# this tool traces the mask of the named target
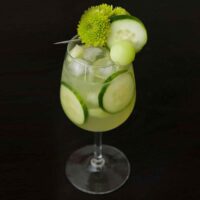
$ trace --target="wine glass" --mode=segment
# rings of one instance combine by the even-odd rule
[[[61,81],[60,94],[61,104],[64,111],[68,118],[76,125],[81,128],[94,133],[95,140],[94,145],[88,145],[77,150],[71,155],[66,164],[66,175],[69,180],[75,187],[84,192],[92,194],[104,194],[112,192],[122,186],[128,178],[130,173],[130,165],[128,159],[121,151],[114,147],[107,145],[102,145],[102,136],[103,132],[114,129],[123,123],[130,115],[135,105],[136,95],[135,78],[132,64],[125,66],[120,66],[112,62],[109,55],[109,50],[104,47],[87,47],[83,45],[76,35],[68,44],[66,54],[64,60]]]

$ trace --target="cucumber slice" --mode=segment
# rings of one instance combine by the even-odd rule
[[[121,111],[127,106],[128,106],[132,99],[134,94],[134,83],[132,75],[129,73],[127,73],[127,70],[123,70],[117,72],[112,75],[105,81],[105,85],[102,88],[99,94],[99,106],[104,110],[110,113],[116,113]]]
[[[89,110],[89,115],[92,117],[100,118],[104,118],[109,116],[111,115],[107,112],[106,112],[100,108],[92,108],[90,109]]]
[[[120,16],[115,16],[111,17],[111,25],[110,32],[108,36],[107,43],[110,48],[116,43],[122,40],[128,40],[132,42],[135,50],[137,52],[141,50],[146,43],[147,41],[147,32],[145,27],[143,23],[137,18],[133,16],[125,15],[118,15]]]
[[[74,91],[71,87],[66,84],[62,82],[61,84],[60,93],[61,104],[65,113],[71,121],[75,123],[80,125],[85,123],[86,119],[87,119],[88,113],[87,107],[80,96],[79,96],[77,92]]]

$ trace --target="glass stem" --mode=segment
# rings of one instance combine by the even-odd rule
[[[91,162],[92,166],[96,168],[96,170],[98,170],[102,169],[103,165],[104,167],[105,161],[102,154],[102,133],[95,133],[94,149],[94,156],[91,160]]]
[[[102,155],[102,133],[95,133],[95,142],[94,140],[95,144],[95,149],[94,156],[97,160],[101,160],[103,156]]]

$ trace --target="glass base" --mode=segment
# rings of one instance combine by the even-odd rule
[[[94,145],[90,145],[79,149],[72,154],[69,159],[66,166],[66,174],[70,182],[78,189],[84,192],[92,194],[104,194],[109,193],[121,187],[125,183],[129,176],[130,172],[130,165],[128,160],[126,156],[119,150],[114,147],[106,145],[102,145],[102,152],[104,161],[102,166],[102,161],[100,167],[96,167],[93,163],[94,151]]]

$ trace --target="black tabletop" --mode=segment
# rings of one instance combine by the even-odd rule
[[[91,0],[83,1],[79,0],[73,1],[59,0],[29,1],[1,2],[0,37],[0,95],[0,200],[37,200],[112,199],[163,200],[173,199],[180,200],[200,200],[199,183],[199,134],[200,110],[199,106],[200,98],[199,92],[200,78],[199,62],[200,28],[199,24],[200,18],[199,1],[192,0],[186,2],[177,0],[171,1],[161,1],[157,0],[147,1],[143,0],[127,1],[97,1]],[[134,111],[127,121],[118,128],[103,134],[103,143],[115,146],[126,154],[131,164],[131,176],[124,186],[113,193],[101,196],[88,195],[79,191],[73,187],[65,177],[65,162],[72,152],[81,147],[93,143],[93,134],[80,129],[70,122],[62,111],[59,99],[59,91],[62,66],[66,45],[54,46],[53,42],[69,39],[75,34],[78,21],[83,11],[90,6],[103,2],[121,6],[142,20],[146,26],[148,33],[148,43],[135,59],[134,66],[137,88],[137,101]]]

